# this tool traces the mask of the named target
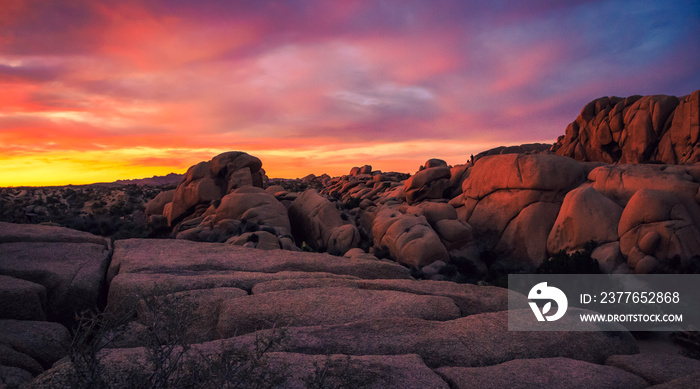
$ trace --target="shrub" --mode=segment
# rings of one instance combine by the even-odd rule
[[[568,254],[562,250],[544,262],[536,269],[536,273],[541,274],[600,274],[601,272],[598,261],[590,256],[596,245],[594,242],[589,242],[585,245],[583,250],[578,251]]]

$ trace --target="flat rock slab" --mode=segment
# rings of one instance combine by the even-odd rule
[[[73,320],[75,313],[94,308],[100,299],[110,255],[109,250],[102,244],[91,243],[39,242],[0,243],[0,274],[26,280],[44,286],[47,291],[48,306],[47,313],[48,319],[67,323]]]
[[[429,367],[435,368],[445,366],[489,366],[515,359],[534,358],[565,357],[601,364],[611,355],[639,353],[639,349],[635,339],[627,331],[553,332],[522,332],[508,331],[508,320],[507,311],[473,315],[445,322],[408,318],[393,318],[366,320],[346,324],[289,328],[283,351],[311,354],[388,355],[418,353]],[[232,342],[251,342],[260,334],[256,333],[226,340]]]
[[[282,290],[291,290],[308,288],[331,287],[346,287],[370,290],[389,290],[421,295],[441,296],[450,298],[459,308],[463,317],[474,314],[508,310],[508,295],[513,293],[513,304],[521,303],[515,308],[528,308],[527,297],[504,288],[489,286],[479,286],[471,284],[459,284],[451,282],[426,280],[404,280],[400,279],[374,280],[327,278],[298,278],[296,279],[283,279],[265,282],[255,285],[252,290],[252,294],[257,294]]]
[[[216,332],[223,338],[253,332],[260,329],[277,327],[343,324],[365,319],[374,319],[390,317],[413,318],[428,320],[450,320],[460,317],[460,311],[451,299],[445,297],[420,295],[394,291],[378,290],[366,290],[342,287],[286,290],[242,297],[224,302],[220,314]]]
[[[241,289],[247,292],[252,290],[256,285],[270,281],[284,279],[288,280],[314,278],[349,280],[359,279],[357,277],[318,272],[283,271],[276,273],[267,273],[236,271],[185,271],[177,274],[167,273],[121,273],[113,278],[109,288],[108,299],[108,307],[113,313],[122,314],[136,306],[138,296],[157,295],[192,290],[203,290],[222,287],[232,287]]]
[[[42,285],[28,281],[12,277],[0,275],[0,319],[35,320],[46,320],[47,295],[46,288]]]
[[[110,249],[110,240],[106,238],[95,235],[89,233],[68,228],[52,226],[29,224],[19,224],[0,222],[0,243],[31,242],[79,243],[92,243],[104,246],[106,249]]]
[[[351,259],[318,253],[295,252],[282,250],[258,250],[240,247],[223,243],[206,243],[177,240],[130,239],[115,242],[115,251],[108,275],[108,281],[121,273],[149,272],[154,273],[177,273],[185,271],[241,271],[271,273],[285,271],[324,272],[341,275],[349,275],[369,279],[393,278],[406,279],[410,278],[408,269],[394,263],[360,259]]]
[[[637,354],[635,355],[614,355],[608,358],[605,362],[606,365],[613,366],[633,373],[643,378],[651,384],[655,385],[664,383],[700,372],[700,360],[690,358],[675,354]],[[700,384],[696,380],[695,385]]]
[[[229,287],[220,287],[216,288],[190,290],[158,296],[152,296],[147,299],[139,299],[137,306],[137,315],[140,322],[147,326],[159,319],[172,320],[186,325],[185,338],[186,343],[197,343],[220,338],[216,331],[222,304],[225,302],[235,300],[243,296],[247,296],[247,292],[241,289]]]
[[[526,359],[515,360],[492,366],[482,367],[443,367],[436,370],[449,384],[452,389],[498,389],[502,388],[519,389],[543,388],[580,389],[624,389],[645,388],[649,386],[645,380],[631,373],[617,368],[566,358],[556,358]]]

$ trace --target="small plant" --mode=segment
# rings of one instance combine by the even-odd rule
[[[350,355],[343,358],[332,358],[329,354],[322,365],[317,362],[313,362],[314,372],[304,378],[304,383],[307,388],[312,389],[332,389],[355,388],[360,388],[367,387],[371,381],[370,377],[355,375],[351,365]]]
[[[601,272],[598,261],[590,256],[595,246],[595,242],[589,242],[584,246],[584,250],[578,251],[568,254],[562,250],[544,262],[534,271],[539,274],[600,274]]]
[[[145,360],[128,371],[114,372],[105,363],[105,354],[113,341],[127,335],[129,323],[135,318],[137,309],[127,310],[118,318],[110,312],[86,312],[78,317],[69,355],[73,370],[71,374],[57,378],[66,387],[85,388],[121,387],[158,389],[165,388],[224,388],[259,389],[283,385],[287,376],[285,366],[278,364],[271,368],[269,353],[286,340],[286,332],[275,328],[264,335],[258,335],[251,347],[244,346],[224,348],[218,353],[206,354],[192,347],[188,339],[188,332],[198,319],[198,306],[183,298],[182,294],[166,294],[164,288],[155,289],[139,300],[138,317],[147,330],[138,335],[143,347]]]
[[[77,388],[84,388],[105,387],[107,383],[104,380],[102,368],[100,351],[111,343],[119,332],[123,332],[128,320],[132,316],[134,311],[130,311],[119,319],[108,312],[86,311],[76,317],[77,324],[74,330],[74,334],[69,351],[69,358],[73,365],[76,374],[71,386]]]

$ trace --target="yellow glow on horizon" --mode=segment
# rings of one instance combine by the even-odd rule
[[[146,147],[136,147],[113,150],[97,150],[74,152],[56,151],[0,158],[0,187],[19,186],[59,186],[71,184],[77,185],[165,175],[172,172],[183,173],[191,166],[202,161],[208,161],[218,154],[233,150],[215,148],[181,149]],[[429,158],[440,158],[453,165],[469,162],[470,155],[499,145],[491,142],[470,143],[468,148],[463,143],[452,140],[426,140],[385,143],[313,144],[282,149],[266,149],[262,147],[253,147],[254,151],[246,151],[261,159],[267,176],[271,178],[300,178],[309,174],[338,176],[347,174],[353,166],[372,165],[374,170],[414,173]]]

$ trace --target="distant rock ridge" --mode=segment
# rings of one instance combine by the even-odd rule
[[[603,97],[592,101],[585,106],[578,117],[567,128],[564,136],[560,137],[553,148],[557,155],[568,156],[580,161],[598,161],[608,163],[636,163],[653,162],[671,164],[687,164],[700,162],[700,89],[688,95],[680,97],[662,95],[619,97]]]
[[[152,186],[156,186],[172,184],[178,184],[183,178],[185,174],[179,174],[172,172],[164,176],[155,176],[148,178],[135,179],[119,180],[115,181],[114,184],[121,185],[134,185],[143,186],[147,185]]]

